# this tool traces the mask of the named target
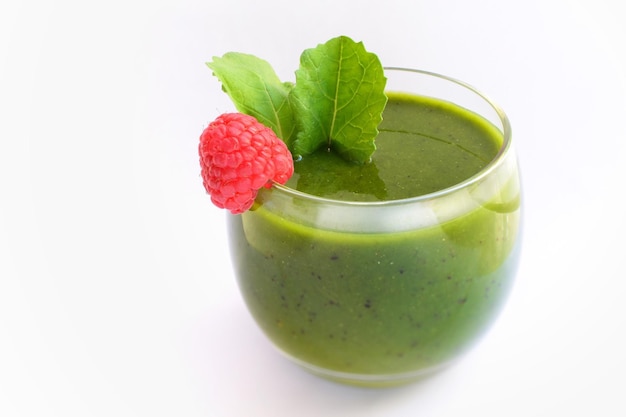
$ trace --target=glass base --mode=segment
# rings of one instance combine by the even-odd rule
[[[418,382],[428,378],[446,369],[451,366],[451,362],[446,363],[410,372],[390,374],[361,374],[335,371],[310,364],[293,357],[278,349],[278,351],[288,359],[308,372],[319,377],[335,382],[348,385],[371,388],[384,388],[405,385]]]

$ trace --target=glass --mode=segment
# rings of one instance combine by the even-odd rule
[[[277,184],[261,190],[252,209],[240,215],[227,215],[230,249],[238,285],[251,314],[265,334],[284,355],[311,372],[332,380],[356,385],[381,386],[405,383],[423,378],[451,364],[478,341],[497,317],[512,285],[519,257],[520,189],[517,161],[511,141],[511,129],[506,116],[497,105],[469,85],[444,76],[423,71],[386,67],[387,89],[438,98],[460,105],[492,123],[502,133],[502,144],[495,158],[477,174],[453,186],[425,195],[400,200],[368,202],[342,201],[320,198]]]

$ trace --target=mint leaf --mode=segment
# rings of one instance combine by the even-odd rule
[[[295,124],[293,112],[289,102],[289,94],[293,87],[293,83],[282,83],[268,62],[253,55],[233,52],[229,52],[222,57],[213,57],[213,61],[205,63],[220,81],[223,89],[230,97],[238,111],[255,117],[259,122],[269,127],[289,146],[295,135]]]
[[[344,159],[360,163],[368,162],[375,149],[374,140],[378,133],[378,126],[382,120],[382,113],[387,100],[384,90],[386,82],[382,65],[375,54],[367,52],[361,42],[357,43],[345,36],[340,36],[314,48],[305,50],[301,56],[300,67],[296,72],[296,83],[290,95],[299,131],[294,142],[292,151],[297,155],[310,154],[322,146],[340,154]]]

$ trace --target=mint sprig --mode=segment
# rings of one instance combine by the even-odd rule
[[[293,146],[295,153],[306,155],[323,146],[338,153],[347,160],[360,163],[368,162],[375,149],[374,140],[378,133],[378,126],[382,120],[382,112],[386,104],[387,98],[384,92],[386,81],[381,63],[375,54],[367,52],[361,42],[357,43],[344,35],[333,39],[312,49],[305,50],[301,56],[300,67],[296,72],[296,85],[291,93],[293,106],[299,130]]]
[[[377,56],[365,50],[362,42],[356,42],[345,36],[339,36],[302,53],[295,83],[281,82],[269,63],[252,55],[230,52],[221,58],[215,57],[207,64],[222,83],[224,91],[231,97],[238,111],[251,115],[270,128],[284,141],[295,156],[304,156],[324,147],[350,161],[358,163],[367,163],[376,148],[374,143],[387,99],[384,91],[386,83],[383,68]]]

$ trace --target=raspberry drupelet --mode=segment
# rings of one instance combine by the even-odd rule
[[[201,134],[199,148],[201,171],[204,187],[211,197],[212,202],[218,207],[230,210],[234,215],[244,212],[252,206],[259,189],[271,186],[272,181],[283,184],[292,176],[294,168],[292,155],[283,141],[276,136],[274,132],[251,116],[240,113],[226,113],[217,117]]]

